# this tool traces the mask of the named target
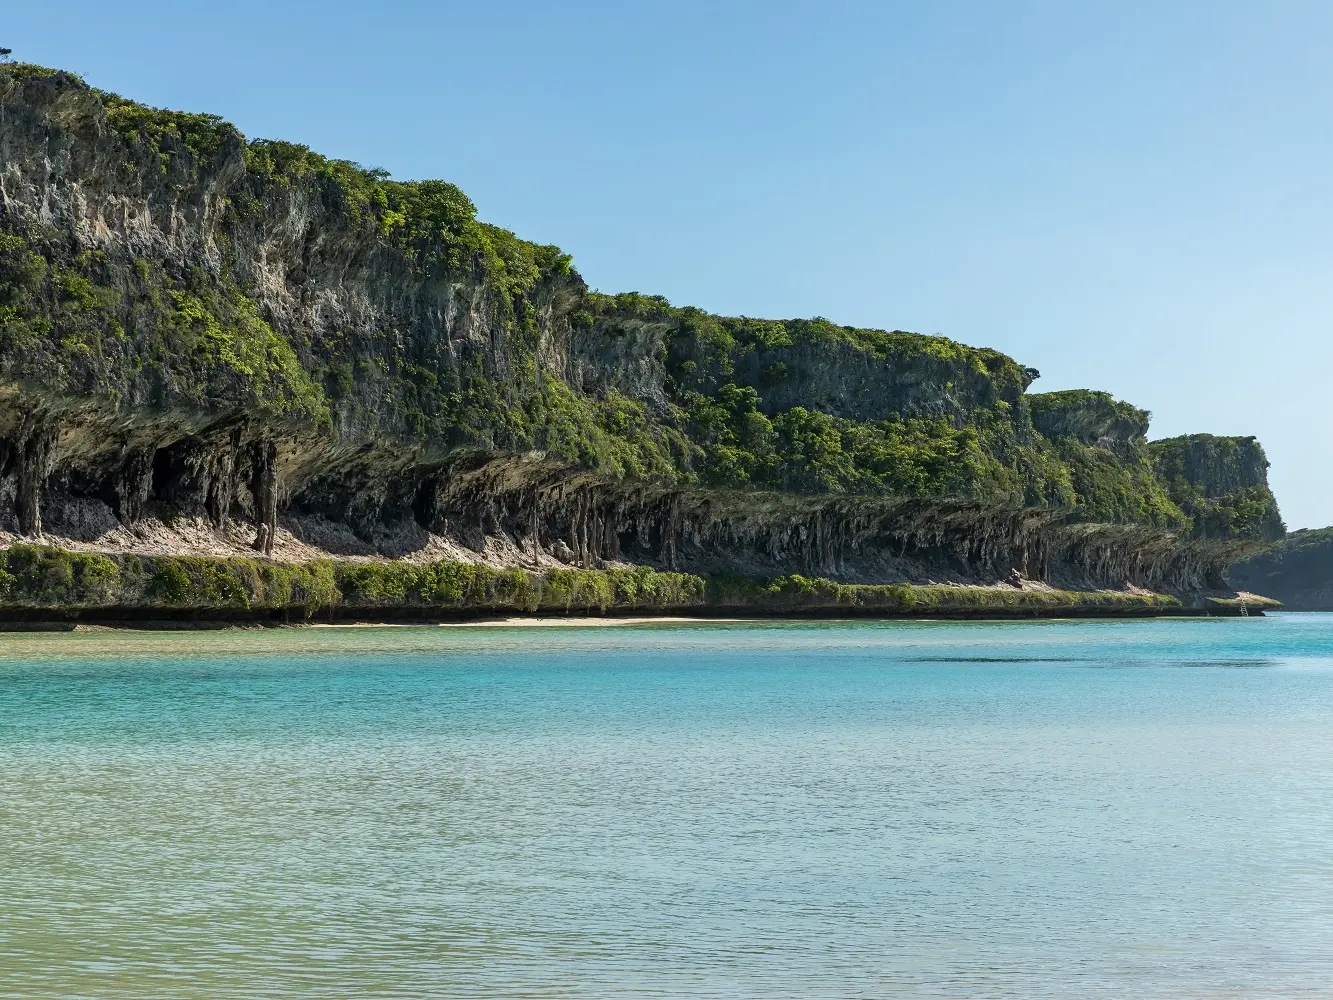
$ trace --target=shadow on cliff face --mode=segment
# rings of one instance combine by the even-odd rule
[[[1290,533],[1284,539],[1237,563],[1227,571],[1227,579],[1236,587],[1269,595],[1281,601],[1288,610],[1333,611],[1333,527],[1320,529],[1305,529]]]

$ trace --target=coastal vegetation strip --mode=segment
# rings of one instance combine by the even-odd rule
[[[655,570],[649,567],[533,571],[445,561],[431,563],[314,561],[288,564],[259,559],[186,556],[145,556],[75,552],[48,546],[16,544],[0,552],[0,612],[49,611],[58,613],[121,609],[251,614],[280,611],[288,621],[370,610],[409,610],[466,613],[660,612],[717,609],[747,610],[757,614],[827,612],[902,614],[907,613],[1071,613],[1152,614],[1183,610],[1182,602],[1170,594],[898,584],[877,585],[849,584],[794,574],[766,579],[729,575],[704,576]]]

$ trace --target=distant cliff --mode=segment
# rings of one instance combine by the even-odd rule
[[[1298,530],[1260,552],[1241,561],[1229,570],[1227,577],[1236,587],[1273,597],[1292,610],[1312,610],[1333,611],[1333,527],[1314,530]]]
[[[1280,521],[1263,477],[1262,452],[1206,460],[1169,442],[1146,444],[1147,413],[1097,392],[1026,393],[1037,373],[998,352],[931,336],[845,327],[823,319],[774,321],[716,316],[650,296],[591,292],[567,255],[477,220],[468,197],[445,181],[404,182],[279,141],[250,141],[217,117],[155,110],[94,89],[72,74],[22,65],[0,66],[0,531],[114,548],[233,545],[240,529],[264,553],[309,549],[372,556],[467,550],[490,562],[596,565],[629,562],[720,572],[817,571],[834,578],[875,582],[948,576],[987,581],[1014,571],[1092,586],[1221,587],[1220,570],[1239,550],[1205,543],[1268,537]]]

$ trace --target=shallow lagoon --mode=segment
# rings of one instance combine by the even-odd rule
[[[1061,996],[1326,996],[1333,967],[1333,615],[1281,615],[1263,619],[1108,622],[691,624],[579,628],[375,628],[0,636],[0,997]]]

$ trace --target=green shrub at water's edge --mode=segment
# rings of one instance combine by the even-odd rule
[[[117,608],[250,612],[282,611],[300,618],[335,611],[415,609],[449,612],[589,612],[686,610],[712,607],[771,612],[810,610],[908,612],[1090,608],[1123,609],[1179,606],[1176,598],[1103,592],[1031,591],[970,587],[846,584],[798,575],[766,578],[662,572],[645,566],[599,570],[562,568],[539,573],[454,562],[415,563],[393,562],[350,563],[327,560],[290,564],[234,557],[108,555],[73,552],[47,546],[16,544],[0,551],[0,608],[96,609]]]

